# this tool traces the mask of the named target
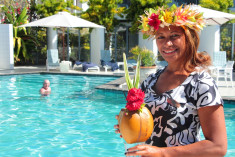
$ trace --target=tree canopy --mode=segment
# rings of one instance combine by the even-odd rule
[[[89,21],[105,26],[107,32],[111,32],[115,29],[114,28],[118,23],[117,16],[123,17],[122,16],[124,15],[122,15],[125,9],[124,7],[118,7],[118,4],[120,4],[124,1],[120,0],[89,0],[88,3],[89,7],[86,11],[81,14],[81,17]]]
[[[230,12],[229,8],[232,7],[233,7],[233,0],[200,0],[200,6],[211,9],[220,11],[225,12]]]
[[[140,18],[140,15],[142,15],[146,9],[150,8],[154,8],[158,7],[165,6],[172,1],[170,0],[131,0],[131,4],[129,8],[126,11],[127,17],[126,15],[127,20],[131,22],[132,25],[130,29],[131,32],[135,32],[138,31],[139,22]]]
[[[81,10],[82,9],[77,6],[74,6],[73,4],[73,0],[66,0],[68,1],[60,0],[41,0],[41,3],[36,5],[36,8],[35,6],[37,13],[38,14],[42,16],[40,18],[46,17],[56,14],[58,12],[62,11],[66,11],[70,12],[70,10],[68,10],[68,8],[77,10]]]

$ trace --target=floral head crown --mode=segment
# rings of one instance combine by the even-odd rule
[[[159,28],[159,26],[162,27],[167,26],[167,27],[171,25],[180,26],[184,28],[184,26],[194,29],[199,32],[201,30],[202,30],[205,25],[205,22],[203,18],[203,14],[201,11],[201,13],[196,10],[191,9],[189,5],[185,5],[183,9],[182,6],[178,7],[176,5],[172,5],[170,8],[166,8],[162,7],[157,9],[157,10],[150,8],[149,11],[145,11],[145,15],[141,15],[141,21],[139,22],[143,23],[139,27],[144,35],[144,38],[153,37],[156,33]]]

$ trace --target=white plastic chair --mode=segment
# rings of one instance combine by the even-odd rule
[[[217,51],[213,53],[213,66],[221,68],[224,68],[226,66],[227,62],[227,58],[226,51]]]
[[[230,80],[233,88],[233,69],[234,61],[228,61],[225,66],[226,67],[216,67],[216,78],[217,82],[219,82],[219,78],[224,78],[224,79],[226,83],[227,88],[228,86],[228,84],[227,79],[231,79]]]
[[[209,70],[212,76],[215,77],[216,77],[217,83],[219,78],[217,78],[217,75],[219,75],[218,69],[222,69],[225,68],[227,62],[226,51],[215,51],[213,54],[213,63],[210,67],[209,65]]]

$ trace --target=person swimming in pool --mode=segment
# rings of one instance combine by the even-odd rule
[[[51,92],[51,88],[49,87],[50,85],[50,81],[46,79],[45,81],[44,79],[43,86],[40,90],[41,95],[49,95]]]

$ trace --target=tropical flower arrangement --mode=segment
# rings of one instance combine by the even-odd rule
[[[128,88],[128,93],[126,98],[127,102],[125,108],[126,106],[127,111],[134,111],[139,110],[137,111],[142,111],[142,108],[145,106],[144,101],[145,94],[144,93],[141,89],[138,88],[140,79],[140,68],[141,58],[139,54],[138,56],[136,70],[136,75],[135,75],[133,80],[132,81],[128,72],[126,57],[125,53],[124,52],[123,57],[124,63],[125,77]]]
[[[156,31],[160,28],[158,27],[162,27],[166,26],[169,27],[170,25],[181,26],[184,28],[184,26],[194,29],[198,31],[202,30],[205,25],[205,22],[203,18],[203,13],[196,10],[191,9],[189,5],[185,5],[183,9],[183,4],[179,7],[175,6],[177,5],[173,5],[169,8],[161,7],[156,10],[151,8],[147,11],[145,11],[145,15],[141,15],[141,24],[139,27],[141,30],[144,36],[144,38],[153,37],[156,33]]]
[[[128,94],[126,98],[127,102],[125,108],[126,109],[121,109],[118,121],[120,133],[121,133],[123,138],[126,142],[130,144],[132,143],[143,142],[147,140],[151,135],[153,130],[153,119],[152,115],[149,110],[145,107],[144,99],[145,95],[143,91],[142,90],[138,88],[139,84],[140,76],[140,54],[138,57],[136,69],[136,75],[135,75],[133,80],[130,78],[127,66],[127,63],[125,54],[123,54],[124,63],[125,77],[128,88]]]

